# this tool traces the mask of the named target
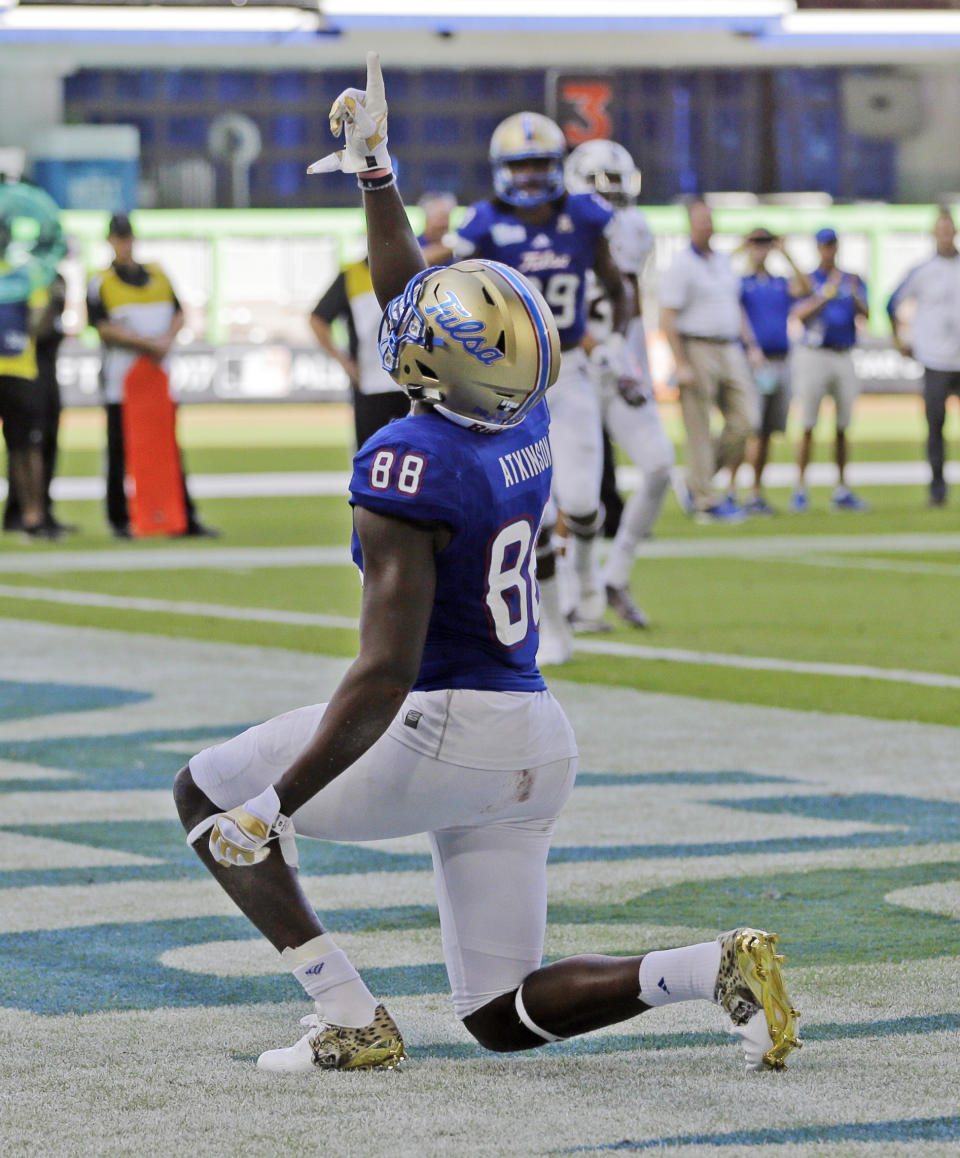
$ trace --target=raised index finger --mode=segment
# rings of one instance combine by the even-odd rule
[[[371,51],[366,54],[367,71],[366,90],[367,98],[385,102],[385,94],[384,83],[380,63],[380,57],[378,52]]]

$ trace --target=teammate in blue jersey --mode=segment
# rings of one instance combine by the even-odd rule
[[[565,138],[560,128],[546,116],[523,111],[504,120],[492,134],[490,150],[495,196],[471,206],[452,243],[453,256],[492,258],[514,267],[536,284],[555,315],[563,354],[558,380],[550,395],[550,435],[554,464],[553,496],[568,529],[573,581],[569,613],[575,631],[610,630],[602,620],[607,599],[596,561],[597,537],[604,523],[600,494],[603,464],[602,415],[581,342],[587,330],[587,281],[593,270],[611,301],[616,339],[599,347],[591,357],[621,375],[624,361],[622,336],[634,311],[633,287],[626,282],[611,255],[608,237],[614,226],[614,211],[608,201],[593,193],[565,191],[564,179]],[[555,563],[550,533],[556,518],[553,514],[546,524],[538,555],[542,596],[541,663],[562,663],[571,657],[571,638],[564,604],[554,578]]]
[[[331,125],[345,147],[311,166],[311,171],[356,173],[364,194],[372,283],[386,308],[380,338],[383,364],[413,399],[412,414],[375,434],[356,456],[351,484],[356,556],[364,575],[359,654],[327,703],[300,708],[196,755],[176,778],[175,799],[189,842],[219,884],[274,946],[316,1006],[296,1044],[262,1053],[259,1068],[284,1073],[397,1066],[406,1053],[399,1029],[323,926],[297,880],[295,835],[356,842],[427,831],[431,842],[444,953],[457,1014],[475,1039],[494,1051],[522,1050],[633,1017],[654,1005],[699,998],[720,1003],[730,1014],[753,1066],[779,1068],[795,1041],[795,1016],[783,987],[772,934],[740,928],[703,944],[630,957],[582,956],[541,966],[546,914],[546,859],[554,823],[572,787],[578,759],[572,729],[535,665],[538,605],[534,546],[552,478],[544,395],[556,378],[560,354],[556,324],[541,295],[510,267],[477,260],[426,270],[396,187],[388,151],[386,105],[377,54],[370,53],[366,90],[346,89],[331,109]]]

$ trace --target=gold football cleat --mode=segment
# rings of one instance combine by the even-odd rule
[[[737,928],[718,937],[721,948],[721,960],[714,998],[730,1016],[736,1027],[745,1026],[759,1010],[763,1011],[771,1044],[762,1055],[762,1069],[786,1069],[785,1057],[795,1048],[799,1048],[797,1021],[799,1014],[793,1007],[783,982],[779,964],[785,959],[774,951],[778,940],[777,935],[750,928]]]
[[[378,1005],[372,1022],[367,1026],[356,1028],[325,1023],[315,1014],[302,1018],[301,1025],[310,1027],[308,1032],[290,1048],[267,1051],[258,1058],[258,1068],[273,1072],[309,1072],[316,1068],[328,1070],[389,1069],[397,1068],[407,1056],[398,1027],[383,1005]]]

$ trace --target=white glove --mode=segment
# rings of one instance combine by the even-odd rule
[[[392,172],[392,163],[387,150],[387,107],[379,55],[374,51],[366,54],[367,72],[366,90],[348,88],[338,96],[331,107],[329,117],[331,133],[338,138],[343,134],[344,148],[315,161],[307,169],[308,174],[338,171],[362,174],[369,171],[383,169]]]
[[[275,788],[271,785],[260,794],[241,805],[215,818],[209,840],[210,853],[219,864],[230,867],[258,864],[271,854],[269,842],[279,836],[282,842],[292,841],[293,827],[291,820],[280,813],[280,804]],[[290,859],[283,848],[285,858],[290,864]]]
[[[627,404],[634,406],[644,405],[649,399],[650,393],[646,383],[642,378],[642,369],[639,373],[630,366],[624,335],[614,331],[603,343],[597,344],[590,353],[589,359],[600,388],[614,387]]]
[[[625,359],[625,336],[615,331],[609,335],[605,341],[597,343],[590,352],[589,359],[592,368],[602,384],[616,380],[623,374]]]
[[[760,1072],[772,1067],[768,1066],[764,1060],[765,1056],[774,1046],[768,1027],[764,1011],[760,1008],[745,1024],[728,1027],[728,1032],[739,1039],[743,1047],[746,1072],[756,1071]]]

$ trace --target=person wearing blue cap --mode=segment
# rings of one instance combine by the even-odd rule
[[[820,265],[810,276],[813,293],[797,304],[792,314],[804,325],[803,340],[794,353],[794,384],[800,405],[803,432],[798,453],[798,480],[790,505],[791,512],[801,513],[810,509],[805,478],[813,447],[813,433],[824,397],[830,393],[836,404],[835,460],[839,478],[832,499],[833,510],[867,510],[867,504],[846,486],[845,471],[848,454],[847,431],[859,385],[852,357],[852,350],[857,340],[857,320],[868,315],[867,288],[858,275],[841,271],[836,264],[838,237],[831,227],[819,229],[815,236],[820,258]]]

